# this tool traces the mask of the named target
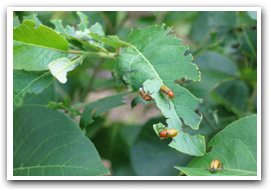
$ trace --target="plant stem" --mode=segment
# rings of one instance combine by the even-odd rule
[[[77,51],[73,51],[69,50],[71,51],[63,51],[70,54],[82,54],[86,56],[97,56],[107,58],[115,59],[116,57],[116,53],[112,53],[98,52],[93,52]]]
[[[84,52],[83,54],[86,56],[96,56],[106,58],[116,59],[116,53],[111,53],[97,52]]]

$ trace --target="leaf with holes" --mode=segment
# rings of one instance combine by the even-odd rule
[[[13,175],[16,176],[93,176],[109,174],[109,171],[102,163],[98,153],[93,144],[88,138],[84,136],[82,132],[72,119],[62,112],[43,106],[25,106],[15,109],[13,117],[13,169]]]
[[[40,25],[35,29],[35,22],[29,20],[25,20],[22,24],[15,28],[13,28],[13,69],[19,69],[17,70],[23,69],[31,71],[44,70],[48,70],[49,63],[59,58],[67,56],[68,47],[68,43],[65,38],[64,38],[56,32],[46,26]]]
[[[134,91],[136,91],[141,87],[143,87],[145,91],[150,93],[152,97],[155,101],[157,106],[161,111],[163,115],[167,118],[168,129],[177,129],[179,132],[175,142],[171,142],[170,146],[182,152],[196,156],[202,156],[205,152],[205,141],[203,136],[199,135],[192,136],[182,131],[183,124],[181,120],[193,129],[197,130],[202,119],[201,115],[195,112],[202,102],[202,100],[195,97],[186,89],[176,84],[175,82],[184,77],[189,80],[197,82],[200,81],[200,73],[196,64],[191,63],[192,59],[191,55],[184,56],[184,52],[189,48],[186,46],[181,46],[183,40],[179,39],[172,35],[167,34],[171,32],[171,28],[164,29],[164,25],[158,26],[157,25],[136,30],[130,34],[126,41],[129,45],[128,47],[124,52],[120,54],[115,63],[116,79],[118,85],[125,84],[130,84]],[[164,85],[169,88],[174,90],[175,98],[170,98],[164,93],[159,88]]]
[[[81,21],[81,22],[78,26],[79,30],[75,32],[75,28],[68,25],[64,28],[62,24],[61,20],[55,20],[53,19],[49,21],[55,25],[55,31],[60,32],[62,36],[64,36],[68,41],[68,42],[76,47],[78,47],[83,50],[90,51],[101,51],[106,53],[110,53],[105,49],[104,44],[102,41],[97,41],[92,37],[88,34],[93,32],[98,34],[104,38],[105,34],[102,27],[100,23],[96,23],[90,27],[88,28],[89,23],[87,19],[89,18],[83,13],[78,11],[77,13]]]
[[[223,130],[216,135],[208,144],[208,147],[212,147],[212,151],[199,158],[195,158],[187,167],[176,166],[177,169],[190,176],[257,176],[257,115],[253,115],[251,116],[245,117],[229,125]],[[225,170],[220,172],[219,170],[212,172],[204,169],[215,159],[220,160],[223,164]]]

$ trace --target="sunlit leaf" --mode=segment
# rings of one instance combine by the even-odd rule
[[[29,20],[25,20],[22,24],[17,27],[13,29],[13,69],[37,70],[48,70],[49,63],[59,58],[68,56],[65,51],[68,51],[68,42],[60,35],[51,29],[45,26],[41,25],[37,28],[35,28],[35,22]]]

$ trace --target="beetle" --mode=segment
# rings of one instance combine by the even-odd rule
[[[165,93],[168,97],[168,101],[170,98],[174,98],[174,94],[173,91],[166,86],[164,85],[163,84],[160,88],[161,91]],[[169,102],[169,104],[169,110],[171,107]]]
[[[160,132],[159,131],[160,139],[161,141],[162,137],[167,138],[171,137],[174,141],[175,141],[173,137],[177,136],[178,132],[176,129],[169,129],[168,131],[167,127],[164,127],[164,130]]]
[[[174,94],[173,91],[166,86],[164,85],[163,84],[160,88],[160,90],[166,94],[167,96],[168,94],[168,100],[170,98],[174,98]]]
[[[215,172],[218,168],[222,168],[220,170],[221,173],[223,169],[224,171],[223,163],[218,160],[219,159],[214,159],[211,163],[210,166],[208,166],[204,169],[208,170],[209,169],[212,171],[210,172]]]
[[[144,91],[144,90],[141,86],[138,91],[140,96],[145,100],[147,101],[151,101],[152,99],[152,97],[150,96],[152,93],[151,94]]]

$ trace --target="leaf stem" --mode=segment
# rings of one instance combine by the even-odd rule
[[[98,52],[92,52],[78,51],[68,50],[70,51],[66,51],[67,53],[72,54],[82,54],[88,56],[97,56],[107,58],[116,59],[116,55],[117,55],[116,53],[112,53]]]
[[[101,57],[106,58],[116,59],[116,53],[111,53],[97,52],[84,52],[83,54],[87,56],[97,56]]]

